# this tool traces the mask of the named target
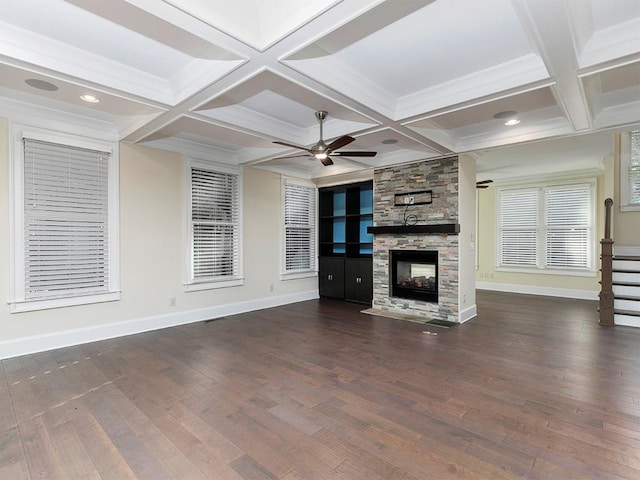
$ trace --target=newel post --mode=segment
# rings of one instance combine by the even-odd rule
[[[613,246],[614,242],[611,238],[610,230],[611,228],[611,208],[614,201],[610,198],[605,199],[605,231],[604,237],[601,241],[601,291],[599,295],[599,307],[600,317],[599,324],[603,326],[614,326],[614,297],[612,281],[612,276]]]

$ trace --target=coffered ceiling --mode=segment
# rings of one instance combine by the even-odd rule
[[[480,159],[496,147],[567,138],[581,139],[640,124],[640,1],[634,0],[136,0],[0,0],[0,98],[45,106],[75,116],[95,118],[114,129],[120,139],[240,165],[255,165],[284,173],[313,178],[454,153],[477,152]],[[309,147],[319,140],[319,127],[314,111],[328,111],[323,133],[326,141],[348,134],[357,139],[345,149],[378,151],[375,157],[357,158],[339,157],[328,168],[311,158],[273,159],[300,152],[271,142],[275,140]],[[24,82],[31,79],[48,81],[59,89],[43,91]],[[87,92],[99,98],[101,102],[87,105],[79,97]],[[514,112],[520,124],[505,126],[510,116],[500,112]]]

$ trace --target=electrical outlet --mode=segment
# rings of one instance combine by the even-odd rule
[[[176,297],[169,297],[169,306],[174,307],[172,306],[176,306],[177,301]]]
[[[403,198],[405,206],[406,205],[410,205],[414,204],[415,200],[414,196],[410,195],[408,195]]]

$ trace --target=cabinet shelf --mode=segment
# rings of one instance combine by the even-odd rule
[[[319,192],[319,208],[320,266],[319,285],[320,295],[335,298],[364,303],[370,303],[372,298],[372,268],[373,236],[366,230],[373,225],[373,186],[371,181],[323,188]]]

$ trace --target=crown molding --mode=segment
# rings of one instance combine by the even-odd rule
[[[115,123],[58,110],[0,96],[0,116],[4,116],[10,120],[25,124],[59,131],[117,142],[120,138]]]
[[[620,24],[595,32],[584,47],[579,58],[579,62],[580,68],[588,68],[599,64],[608,62],[614,59],[638,54],[638,33],[640,30],[640,16]]]
[[[175,137],[139,142],[140,145],[161,149],[183,154],[187,156],[215,162],[222,163],[229,165],[237,166],[236,155],[231,151],[217,147]]]
[[[549,75],[540,57],[534,54],[529,54],[524,56],[432,87],[399,98],[394,116],[396,120],[415,116],[425,112],[429,112],[444,108],[448,105],[454,105],[519,87],[547,80]]]
[[[486,133],[481,133],[465,136],[461,136],[456,147],[456,151],[461,152],[465,152],[509,145],[536,140],[564,136],[574,133],[564,117],[560,117],[545,121],[537,122],[534,127],[525,127],[513,129],[506,129],[503,133],[489,137]]]
[[[331,89],[339,91],[344,95],[392,119],[396,104],[396,97],[370,79],[348,65],[316,47],[320,53],[319,58],[310,58],[298,60],[281,60],[281,63],[303,75]],[[324,72],[331,71],[331,83],[322,83],[318,78],[325,78]]]
[[[6,57],[4,63],[22,68],[30,69],[29,65],[37,65],[74,78],[81,79],[167,105],[175,105],[175,95],[168,80],[109,59],[88,52],[79,48],[0,22],[0,56]],[[41,46],[45,44],[49,47],[45,51]],[[51,52],[58,52],[52,56]]]

